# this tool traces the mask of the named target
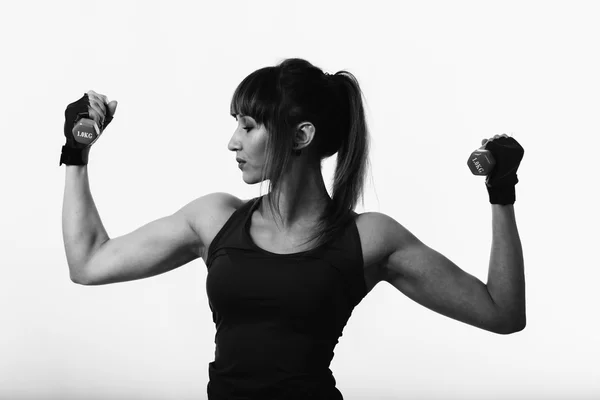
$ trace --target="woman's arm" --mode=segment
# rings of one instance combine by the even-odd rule
[[[84,285],[98,285],[142,279],[168,272],[200,257],[203,246],[200,234],[194,229],[192,221],[210,218],[232,196],[225,193],[216,193],[203,196],[189,203],[173,214],[150,222],[130,233],[111,239],[106,232],[90,192],[87,170],[87,166],[71,166],[67,166],[62,218],[64,243],[71,280],[76,283]]]
[[[84,266],[90,257],[109,237],[104,227],[91,194],[89,184],[87,165],[66,165],[66,177],[62,213],[62,231],[65,251],[71,279],[77,282]]]
[[[518,327],[524,327],[526,323],[525,290],[524,263],[522,248],[517,226],[513,205],[502,205],[492,204],[492,243],[487,287],[490,294],[497,307]]]
[[[372,213],[383,237],[388,256],[384,263],[386,281],[416,302],[447,317],[499,334],[508,334],[520,331],[525,328],[525,302],[522,252],[515,221],[513,206],[493,205],[493,237],[489,276],[487,285],[477,278],[461,269],[446,257],[423,243],[394,219],[382,213]]]

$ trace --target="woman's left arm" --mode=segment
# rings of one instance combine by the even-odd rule
[[[524,263],[522,247],[517,227],[514,209],[514,205],[504,205],[492,204],[492,243],[489,267],[487,287],[491,297],[499,309],[503,310],[503,314],[512,322],[517,330],[522,330],[526,324]]]
[[[513,205],[494,205],[492,209],[493,236],[487,285],[477,278],[463,270],[445,256],[424,244],[406,228],[389,216],[376,212],[370,213],[383,241],[386,256],[383,263],[383,273],[382,278],[414,301],[430,309],[448,317],[499,334],[508,334],[520,331],[525,328],[525,292],[523,255],[516,225]]]

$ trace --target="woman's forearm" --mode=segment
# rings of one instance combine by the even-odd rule
[[[83,266],[98,247],[109,239],[101,220],[90,192],[87,166],[66,165],[66,178],[62,214],[62,225],[64,245],[71,278],[74,281],[78,281]]]
[[[526,321],[524,262],[521,242],[518,233],[513,205],[502,205],[492,204],[492,242],[487,287],[490,294],[496,305],[506,319],[506,323],[516,330],[521,330],[525,327]]]

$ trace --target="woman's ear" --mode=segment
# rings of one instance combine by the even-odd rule
[[[299,148],[303,148],[307,146],[311,143],[314,138],[316,129],[312,123],[308,122],[303,122],[298,125],[298,128],[296,134],[295,143],[297,143]]]

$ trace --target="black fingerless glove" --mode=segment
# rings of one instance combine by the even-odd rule
[[[89,113],[90,105],[88,95],[84,94],[82,98],[68,105],[65,111],[65,115],[64,134],[66,138],[66,143],[62,148],[61,156],[59,166],[63,164],[68,165],[87,165],[88,161],[89,151],[93,142],[88,144],[84,144],[77,141],[74,136],[73,129],[76,124],[80,119],[85,118],[90,119]],[[114,117],[107,115],[102,125],[99,129],[100,133],[106,128]]]
[[[516,140],[511,137],[501,137],[486,143],[485,149],[490,151],[496,162],[492,171],[487,177],[486,182],[486,186],[489,196],[490,203],[504,205],[514,204],[516,199],[515,190],[515,186],[519,181],[517,177],[517,171],[524,154],[524,149]]]

